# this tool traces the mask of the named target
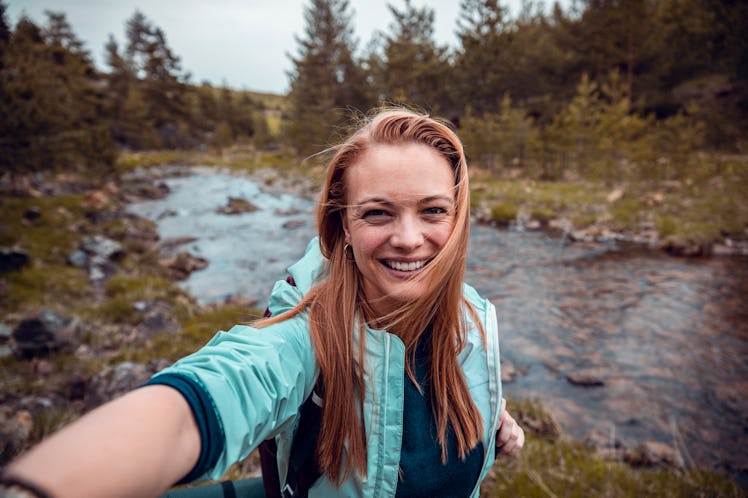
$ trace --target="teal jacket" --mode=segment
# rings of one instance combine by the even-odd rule
[[[307,324],[308,316],[304,312],[291,319],[260,329],[239,325],[217,334],[199,351],[180,360],[157,375],[172,373],[189,377],[208,393],[226,439],[216,465],[202,477],[206,479],[219,479],[232,464],[243,459],[265,439],[275,437],[278,448],[278,464],[281,483],[285,481],[289,454],[300,407],[314,387],[318,372]],[[349,496],[362,497],[394,497],[397,485],[402,433],[403,395],[405,376],[405,348],[399,338],[385,331],[366,328],[366,393],[364,403],[364,419],[367,436],[367,475],[363,479],[355,473],[338,489],[322,475],[309,491],[309,497]],[[486,332],[486,348],[479,330],[471,321],[465,348],[458,355],[471,394],[483,418],[483,445],[485,451],[483,468],[472,495],[478,497],[480,484],[495,460],[494,447],[502,396],[497,323],[494,306],[487,299],[482,299],[472,287],[464,285],[464,294],[476,310]],[[269,302],[270,313],[277,315],[295,306],[314,284],[322,262],[317,238],[310,243],[303,258],[289,269],[296,286],[280,281],[275,284]]]

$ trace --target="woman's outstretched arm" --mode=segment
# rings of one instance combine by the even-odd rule
[[[3,475],[32,483],[55,498],[76,497],[156,497],[188,473],[196,463],[200,452],[200,434],[188,403],[176,389],[162,385],[150,385],[131,392],[99,407],[37,445],[8,466]]]

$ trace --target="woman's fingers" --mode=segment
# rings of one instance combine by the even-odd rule
[[[505,406],[506,402],[502,398],[502,410],[500,416],[499,427],[496,438],[496,445],[499,450],[497,454],[511,456],[515,456],[522,448],[525,441],[525,437],[523,429],[517,423],[513,417],[506,411]]]

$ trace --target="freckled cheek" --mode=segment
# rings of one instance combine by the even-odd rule
[[[435,225],[430,232],[429,237],[433,243],[440,247],[441,247],[446,243],[450,236],[453,228],[453,224],[450,220],[449,222],[440,223]]]
[[[351,239],[354,250],[358,253],[359,257],[370,257],[374,256],[378,248],[386,244],[389,239],[389,233],[385,228],[362,225],[357,226],[353,226],[351,232]]]

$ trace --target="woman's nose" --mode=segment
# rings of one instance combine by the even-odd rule
[[[416,216],[401,216],[395,225],[393,233],[391,237],[391,244],[395,247],[407,250],[412,250],[422,245],[424,241],[424,234],[420,223]]]

